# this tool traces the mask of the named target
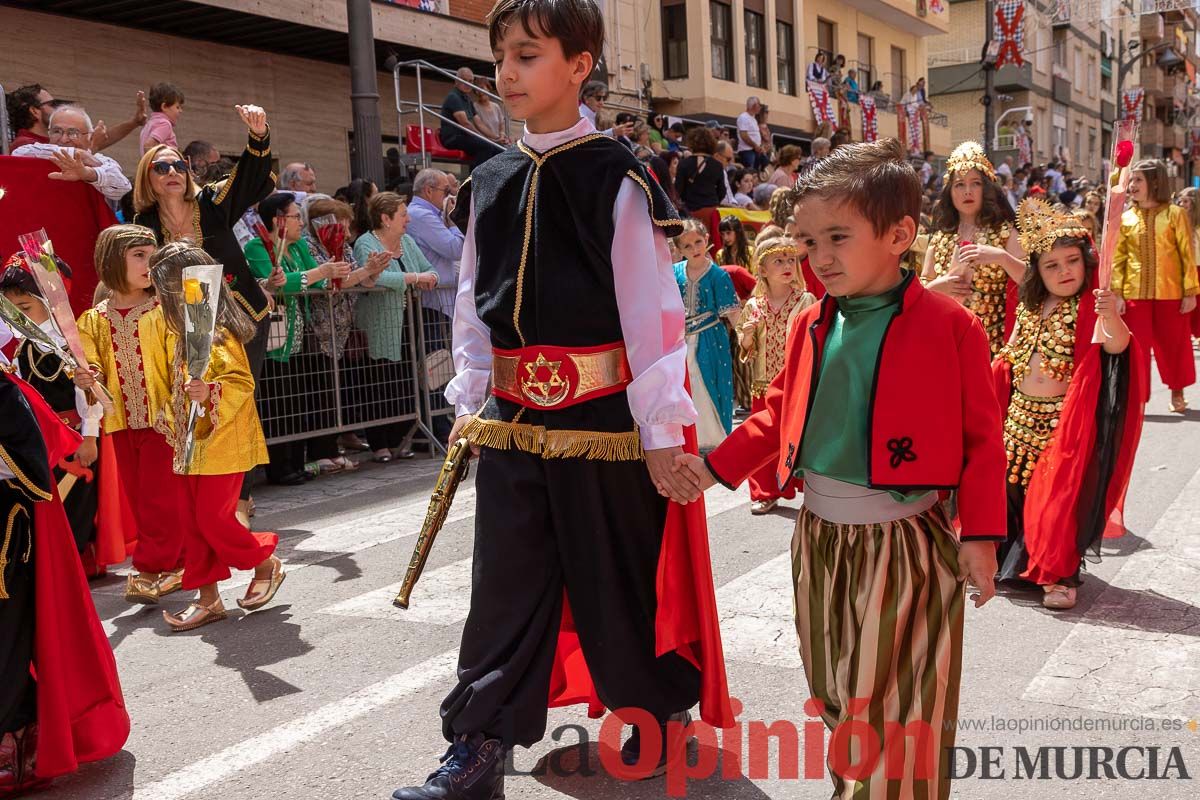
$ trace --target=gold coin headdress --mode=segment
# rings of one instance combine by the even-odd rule
[[[1039,254],[1049,251],[1057,240],[1064,237],[1074,237],[1085,238],[1090,237],[1090,232],[1072,216],[1054,210],[1046,201],[1036,198],[1026,198],[1019,206],[1017,226],[1020,234],[1020,243],[1027,255]]]
[[[954,149],[947,162],[947,168],[946,177],[948,178],[955,173],[976,169],[993,181],[997,180],[994,167],[988,158],[981,144],[974,141],[965,141]]]

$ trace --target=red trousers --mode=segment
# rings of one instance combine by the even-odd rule
[[[1126,303],[1124,319],[1131,332],[1139,341],[1146,356],[1142,366],[1149,387],[1149,357],[1152,349],[1160,378],[1171,390],[1181,390],[1195,383],[1195,364],[1191,344],[1191,333],[1190,316],[1179,313],[1180,300],[1131,300]]]
[[[137,530],[137,541],[132,557],[133,567],[140,572],[156,573],[176,569],[180,566],[188,504],[182,478],[173,472],[173,451],[163,435],[151,429],[126,429],[112,435],[121,487],[132,511]]]
[[[773,460],[748,477],[752,501],[769,501],[775,499],[794,499],[796,495],[795,482],[790,483],[787,492],[780,493],[777,488],[775,468],[775,461]],[[757,413],[765,408],[765,398],[753,398],[751,408],[752,413]]]
[[[191,475],[183,478],[188,496],[189,517],[186,521],[185,564],[182,588],[189,590],[228,579],[232,568],[247,570],[255,568],[274,553],[278,540],[276,533],[250,532],[235,516],[243,473],[222,475]]]

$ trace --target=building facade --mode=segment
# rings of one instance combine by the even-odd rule
[[[879,136],[896,136],[899,128],[894,106],[917,80],[926,76],[926,41],[950,30],[950,13],[943,0],[719,0],[617,0],[615,12],[647,21],[635,49],[613,42],[620,49],[618,82],[634,76],[640,84],[640,97],[672,116],[696,119],[716,118],[728,123],[744,110],[748,96],[757,96],[770,108],[771,129],[784,138],[810,139],[817,126],[805,86],[806,69],[818,51],[845,57],[847,69],[856,69],[863,92],[881,80],[885,97],[879,104],[877,127]],[[935,110],[930,127],[931,150],[944,155],[953,147],[947,120]],[[862,113],[856,104],[850,112],[852,139],[862,140]]]
[[[187,101],[176,133],[181,145],[198,138],[213,142],[222,153],[236,158],[245,142],[232,105],[249,101],[266,107],[273,123],[273,150],[281,163],[300,160],[314,166],[321,191],[331,191],[349,180],[352,128],[345,0],[164,0],[151,4],[110,0],[48,0],[26,7],[0,4],[0,29],[21,45],[0,51],[0,83],[7,89],[38,82],[59,98],[78,100],[94,119],[114,124],[131,116],[135,93],[163,80],[182,87]],[[897,135],[899,125],[892,105],[925,73],[927,38],[950,30],[950,13],[942,0],[600,0],[607,26],[607,46],[597,73],[611,85],[611,109],[646,113],[651,107],[688,120],[733,122],[749,95],[758,95],[771,108],[771,125],[783,140],[809,140],[817,127],[804,85],[805,70],[818,50],[846,56],[847,67],[859,70],[864,91],[873,80],[884,82],[877,120],[879,136]],[[493,0],[377,0],[372,3],[384,148],[402,146],[405,129],[417,123],[415,70],[401,67],[395,80],[390,65],[420,59],[446,71],[469,65],[479,75],[491,75],[491,55],[484,20]],[[436,111],[453,82],[444,74],[426,68],[419,90],[427,109]],[[953,147],[949,122],[934,109],[928,147],[943,156]],[[138,141],[134,135],[108,150],[131,175],[138,158]],[[856,105],[850,113],[852,139],[862,139],[862,115]],[[426,116],[425,125],[436,128],[439,120]]]
[[[176,133],[181,146],[196,138],[213,142],[223,154],[237,157],[245,143],[244,128],[232,107],[238,102],[263,105],[272,123],[272,150],[281,163],[300,160],[315,167],[320,191],[331,192],[349,181],[352,134],[346,0],[207,0],[134,3],[105,0],[49,0],[37,4],[38,11],[0,5],[0,30],[20,45],[0,51],[0,83],[8,90],[30,83],[41,83],[57,97],[78,100],[95,121],[104,120],[110,125],[130,118],[136,92],[163,80],[177,84],[187,99]],[[487,0],[399,0],[372,3],[384,148],[401,147],[402,130],[418,121],[410,105],[402,118],[397,110],[396,83],[387,67],[389,56],[401,61],[423,59],[449,71],[467,65],[481,75],[491,74],[491,54],[483,19],[492,4]],[[422,87],[425,104],[436,110],[452,84],[445,76],[427,71]],[[139,157],[136,133],[108,150],[131,175]],[[400,71],[398,86],[401,99],[414,102],[418,96],[414,70]],[[437,128],[437,119],[426,119],[426,125]]]
[[[1056,160],[1065,163],[1076,176],[1101,181],[1111,147],[1113,126],[1121,114],[1121,90],[1144,88],[1140,145],[1142,157],[1164,157],[1174,164],[1173,171],[1182,176],[1190,167],[1184,156],[1196,63],[1195,10],[1155,11],[1155,0],[1102,0],[1060,3],[1055,0],[1025,0],[1022,65],[1006,65],[996,70],[994,86],[995,130],[984,132],[984,74],[980,67],[987,31],[984,0],[953,0],[950,33],[929,42],[930,88],[938,108],[949,114],[954,141],[989,138],[997,158],[1019,158],[1013,134],[1022,125],[1030,134],[1032,163],[1043,164]],[[1173,0],[1158,0],[1159,5],[1171,5]]]

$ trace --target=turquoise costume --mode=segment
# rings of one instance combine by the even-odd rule
[[[728,334],[722,322],[722,316],[739,309],[740,305],[731,279],[725,271],[711,262],[708,271],[696,282],[689,281],[685,261],[674,264],[675,275],[684,301],[686,318],[685,331],[690,348],[693,340],[689,337],[696,335],[694,356],[702,374],[705,386],[727,435],[732,429],[734,391],[733,384],[733,366]]]

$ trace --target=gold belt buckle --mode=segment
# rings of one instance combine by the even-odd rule
[[[521,394],[539,407],[550,407],[560,404],[567,396],[571,387],[570,379],[559,374],[563,361],[550,361],[539,351],[536,360],[522,363],[526,374],[520,383]]]

